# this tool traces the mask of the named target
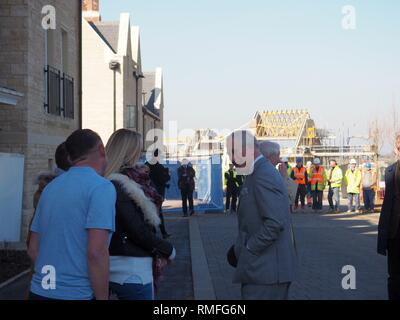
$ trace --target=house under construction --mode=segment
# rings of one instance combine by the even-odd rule
[[[348,162],[352,157],[362,162],[366,160],[377,160],[377,148],[372,145],[353,146],[347,145],[337,145],[332,141],[336,138],[327,130],[318,128],[307,110],[284,110],[282,111],[267,111],[257,112],[249,125],[249,128],[259,140],[268,140],[278,143],[281,147],[281,157],[288,157],[290,161],[294,162],[296,157],[303,157],[305,161],[310,160],[316,157],[320,157],[324,165],[328,163],[330,159],[334,159],[343,164]]]

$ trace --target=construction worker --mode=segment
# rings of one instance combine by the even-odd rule
[[[236,170],[233,164],[229,164],[229,170],[225,172],[224,178],[225,176],[226,194],[226,213],[235,213],[237,209],[237,201],[239,193],[240,183]]]
[[[373,170],[371,162],[367,162],[364,169],[362,176],[362,185],[364,204],[364,209],[366,213],[374,213],[375,207],[375,200],[377,185],[377,174],[375,170]]]
[[[355,159],[351,159],[349,168],[346,173],[345,178],[347,189],[349,203],[348,206],[348,212],[360,213],[360,196],[362,179],[362,175],[361,171],[357,167],[357,162]],[[355,201],[355,206],[353,205]]]
[[[283,157],[282,159],[282,163],[286,165],[287,169],[287,176],[290,177],[291,177],[292,171],[293,170],[290,164],[289,163],[289,159],[287,157]]]
[[[311,174],[312,162],[310,161],[308,161],[306,167],[308,179],[307,184],[307,204],[310,209],[312,206],[312,196],[311,183],[310,178]]]
[[[330,208],[330,212],[338,212],[340,208],[340,196],[342,185],[343,177],[343,173],[341,169],[338,165],[336,160],[331,160],[330,163],[330,169],[327,174],[328,178],[329,191],[328,195],[328,199]]]
[[[305,198],[307,194],[307,190],[308,176],[306,168],[303,166],[303,162],[302,158],[297,158],[296,160],[297,166],[292,170],[291,174],[291,178],[298,184],[295,200],[295,206],[294,210],[296,211],[298,209],[299,203],[299,199],[301,203],[301,210],[304,211],[305,207]]]
[[[311,182],[311,186],[313,197],[313,205],[312,207],[314,211],[319,211],[323,209],[323,192],[326,186],[327,179],[325,170],[321,165],[321,161],[319,158],[315,158],[313,164],[314,162],[314,166],[312,168],[310,178]]]

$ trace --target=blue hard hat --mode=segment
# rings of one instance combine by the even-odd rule
[[[367,169],[371,169],[372,168],[372,164],[370,163],[366,163],[366,167]]]
[[[303,159],[299,157],[299,158],[296,159],[296,163],[300,163],[303,162]]]

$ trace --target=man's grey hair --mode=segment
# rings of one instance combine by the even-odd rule
[[[270,141],[264,141],[260,143],[260,150],[264,157],[269,158],[272,156],[279,156],[280,154],[280,145],[277,143]]]

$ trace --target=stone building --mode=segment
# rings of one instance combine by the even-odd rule
[[[82,2],[78,0],[37,0],[33,1],[19,0],[0,0],[0,148],[0,153],[23,155],[25,161],[22,213],[14,213],[21,214],[21,228],[20,241],[24,240],[33,211],[32,198],[36,187],[33,182],[38,173],[54,167],[54,153],[57,146],[69,135],[80,126],[81,105],[80,101],[81,85],[81,12]],[[0,167],[0,171],[8,169]],[[10,214],[3,211],[1,214]]]
[[[84,19],[82,28],[83,44],[82,96],[83,102],[83,127],[91,129],[99,133],[105,144],[115,130],[126,128],[134,130],[142,134],[145,139],[149,130],[154,128],[155,124],[158,129],[163,127],[161,110],[154,111],[163,104],[162,93],[162,74],[161,69],[154,73],[144,74],[142,70],[140,35],[139,27],[131,25],[131,18],[129,13],[122,13],[118,22],[103,21],[101,17],[99,0],[85,0],[83,6],[83,15]],[[145,149],[149,144],[145,143]]]

